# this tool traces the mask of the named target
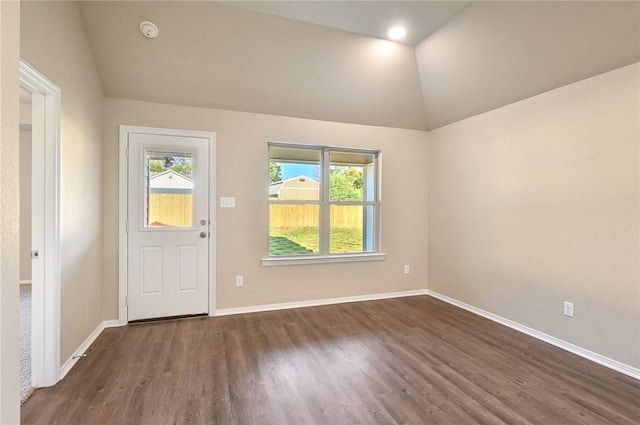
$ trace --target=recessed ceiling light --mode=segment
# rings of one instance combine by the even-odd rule
[[[391,28],[388,32],[388,37],[393,40],[398,40],[403,39],[406,35],[407,32],[405,28],[400,26],[398,26]]]
[[[159,32],[157,27],[154,23],[147,21],[143,21],[140,25],[140,30],[143,35],[148,38],[155,38],[157,37]]]

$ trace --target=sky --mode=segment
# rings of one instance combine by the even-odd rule
[[[319,179],[319,164],[301,164],[285,163],[281,163],[281,175],[283,180],[303,175],[312,179],[317,180]]]

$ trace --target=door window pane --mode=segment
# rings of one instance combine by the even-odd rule
[[[194,219],[193,197],[194,153],[184,152],[168,152],[150,149],[144,149],[144,168],[145,172],[144,181],[145,186],[144,207],[144,227],[153,228],[182,227],[193,227]]]

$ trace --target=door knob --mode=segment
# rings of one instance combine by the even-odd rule
[[[200,237],[203,238],[207,237],[207,233],[205,232],[200,232]]]

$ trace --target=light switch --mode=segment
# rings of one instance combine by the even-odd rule
[[[220,208],[234,208],[235,206],[235,197],[220,197]]]

